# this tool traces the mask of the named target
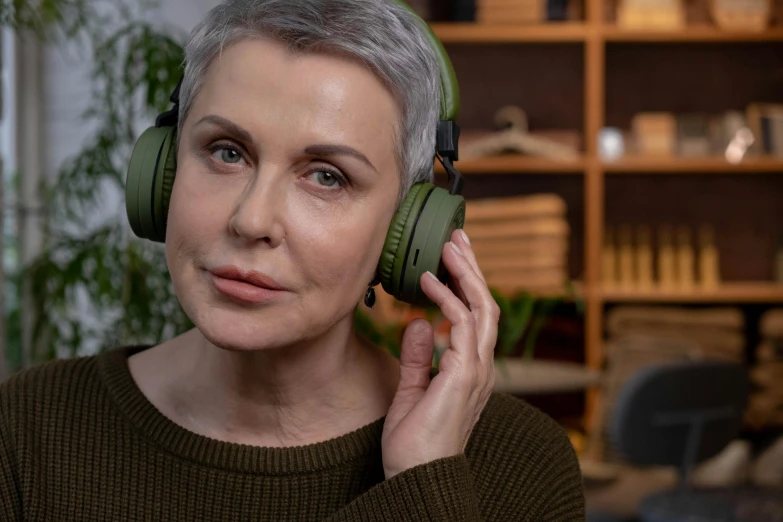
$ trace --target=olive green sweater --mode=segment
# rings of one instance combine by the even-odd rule
[[[584,502],[578,462],[565,434],[554,421],[521,400],[502,394],[493,394],[471,436],[465,454],[424,463],[384,481],[381,453],[383,418],[337,438],[305,446],[281,448],[247,446],[215,440],[184,429],[160,413],[139,390],[128,369],[127,356],[143,348],[121,348],[92,357],[55,361],[18,373],[0,385],[0,521],[276,521],[559,521],[584,520]]]

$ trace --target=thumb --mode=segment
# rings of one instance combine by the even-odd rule
[[[434,334],[432,325],[424,319],[415,319],[409,324],[404,333],[402,341],[400,360],[400,382],[397,393],[413,399],[414,404],[425,393],[430,383],[430,372],[432,364],[434,345]]]

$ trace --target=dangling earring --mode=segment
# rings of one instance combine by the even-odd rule
[[[369,286],[364,296],[364,304],[369,308],[373,308],[376,298],[375,292],[373,286]]]
[[[373,308],[376,300],[375,292],[373,287],[380,283],[380,275],[379,270],[376,266],[376,270],[373,279],[370,283],[364,297],[364,304],[369,308]]]

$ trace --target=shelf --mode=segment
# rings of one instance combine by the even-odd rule
[[[783,303],[783,285],[778,285],[772,282],[758,281],[750,282],[728,282],[723,284],[715,290],[703,290],[695,288],[691,291],[676,290],[672,291],[653,290],[647,291],[629,291],[604,289],[601,293],[602,301],[609,302],[639,303],[644,302],[671,302],[694,303]]]
[[[557,160],[512,154],[498,156],[457,161],[454,165],[460,172],[467,174],[528,173],[573,174],[584,174],[585,162],[583,158],[576,160]],[[445,171],[440,163],[436,161],[435,166],[435,174],[445,174]]]
[[[611,42],[655,42],[664,43],[668,42],[677,43],[700,42],[745,42],[768,41],[783,41],[783,28],[775,27],[762,31],[755,32],[741,31],[725,31],[713,26],[690,26],[681,30],[629,30],[610,25],[602,28],[601,32],[605,40]]]
[[[612,25],[596,27],[582,22],[555,22],[536,24],[484,24],[469,22],[434,22],[429,25],[443,43],[513,43],[517,42],[542,43],[578,43],[586,41],[591,34],[600,37],[609,42],[650,42],[654,43],[727,42],[783,41],[783,27],[772,27],[762,31],[726,31],[710,25],[702,25],[690,26],[681,30],[625,29]]]
[[[578,280],[574,280],[570,282],[571,289],[570,291],[565,283],[561,288],[539,288],[531,290],[514,285],[490,284],[490,288],[499,292],[500,294],[510,298],[526,292],[538,298],[548,298],[557,297],[562,298],[564,302],[572,302],[575,300],[582,300],[585,296],[584,285],[582,281]]]
[[[568,22],[537,24],[511,24],[507,25],[497,24],[480,24],[467,22],[469,23],[431,23],[430,25],[434,32],[443,43],[506,43],[523,42],[558,43],[583,42],[587,35],[587,28],[584,23],[576,22]]]
[[[628,157],[612,162],[603,162],[603,170],[608,173],[671,173],[676,174],[685,173],[700,174],[723,173],[783,173],[783,158],[747,158],[738,164],[731,164],[722,157],[706,158],[663,157],[659,158],[649,157]]]

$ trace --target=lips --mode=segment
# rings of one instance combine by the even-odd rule
[[[283,291],[287,290],[272,278],[256,271],[243,271],[234,266],[223,266],[209,271],[215,276],[225,279],[232,280],[271,290]]]
[[[255,271],[245,272],[234,266],[227,266],[210,270],[211,279],[215,290],[225,296],[239,302],[255,304],[269,301],[284,295],[287,290],[270,277]]]

